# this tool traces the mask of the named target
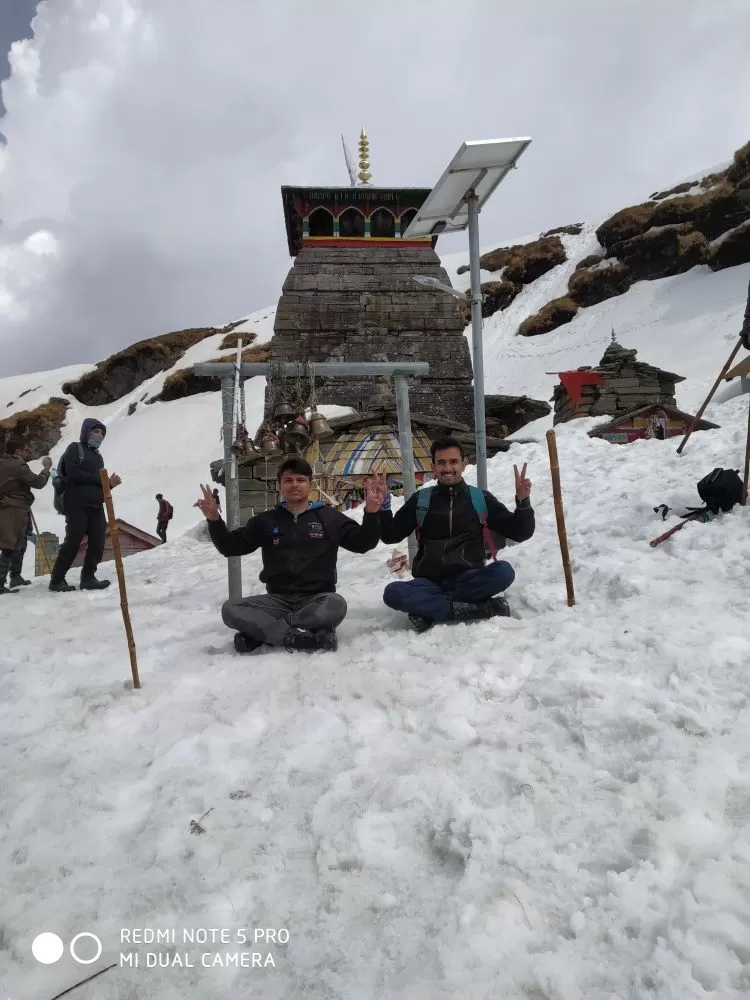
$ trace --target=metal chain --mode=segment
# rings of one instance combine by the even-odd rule
[[[308,372],[310,388],[309,391],[309,404],[311,409],[314,410],[317,408],[317,399],[315,385],[314,367],[313,363],[308,361],[306,366]]]

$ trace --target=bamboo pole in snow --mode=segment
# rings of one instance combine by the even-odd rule
[[[575,601],[572,574],[565,524],[559,473],[559,463],[556,444],[555,430],[549,430],[546,435],[549,453],[555,511],[566,586],[568,606],[575,606]]]
[[[688,440],[698,424],[705,410],[716,391],[721,381],[729,370],[734,359],[743,344],[739,339],[736,345],[702,405],[695,415],[691,424],[677,450],[677,454],[681,454]]]
[[[120,595],[120,602],[127,639],[134,688],[139,689],[141,686],[138,672],[135,643],[129,613],[125,580],[119,536],[109,483],[109,473],[103,468],[100,473],[108,519],[110,535],[115,559]]]

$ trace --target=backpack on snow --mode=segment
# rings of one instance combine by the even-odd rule
[[[63,454],[57,467],[55,476],[53,478],[53,505],[54,509],[58,514],[65,515],[65,490],[67,482],[67,472],[65,466]],[[77,442],[79,464],[82,464],[84,459],[84,452],[83,445],[79,442]]]
[[[485,551],[491,555],[493,561],[497,561],[497,548],[505,546],[505,539],[497,536],[501,543],[499,547],[493,534],[488,525],[486,500],[483,492],[478,486],[468,485],[471,502],[475,512],[480,522],[485,543]],[[429,509],[434,487],[428,487],[418,491],[418,497],[416,514],[417,524],[417,537],[418,541],[424,519]]]
[[[734,505],[742,503],[744,484],[737,470],[715,468],[712,472],[701,480],[697,485],[699,496],[706,506],[714,515],[720,511],[730,511]]]

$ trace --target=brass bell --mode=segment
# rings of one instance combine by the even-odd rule
[[[262,434],[261,452],[267,458],[282,456],[284,452],[279,439],[275,433],[269,431]]]
[[[310,431],[310,435],[313,440],[322,441],[330,440],[334,435],[334,433],[325,417],[316,410],[318,409],[313,409],[309,423]]]
[[[285,420],[294,416],[294,411],[288,402],[282,402],[274,409],[274,419],[281,419]]]

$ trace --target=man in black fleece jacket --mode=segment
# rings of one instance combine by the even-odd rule
[[[339,546],[357,553],[366,553],[379,544],[378,510],[386,494],[386,484],[373,480],[368,486],[362,525],[334,509],[308,499],[312,486],[312,468],[304,459],[291,457],[282,463],[278,473],[279,491],[282,498],[279,505],[250,519],[244,526],[231,531],[222,519],[211,487],[202,486],[203,497],[196,504],[206,517],[211,540],[218,551],[227,558],[249,554],[261,548],[263,567],[259,580],[266,585],[267,594],[226,601],[221,609],[224,624],[236,630],[234,645],[238,653],[251,653],[265,645],[285,647],[289,651],[335,650],[337,646],[335,630],[346,615],[346,600],[336,592],[336,565]]]
[[[49,589],[55,592],[66,592],[76,589],[64,579],[77,555],[83,538],[87,536],[87,545],[80,580],[80,590],[98,590],[110,586],[110,580],[97,580],[95,573],[103,555],[106,536],[106,519],[104,511],[104,498],[100,475],[104,462],[99,450],[107,428],[96,418],[86,418],[82,423],[79,442],[69,445],[58,465],[58,471],[65,483],[64,498],[66,533],[51,574]],[[109,480],[110,489],[116,487],[122,480],[114,473]]]
[[[509,614],[506,599],[493,597],[507,589],[516,577],[512,568],[506,561],[495,561],[486,566],[485,532],[472,502],[469,486],[462,480],[466,462],[461,444],[451,437],[434,441],[431,449],[432,470],[439,483],[431,489],[430,503],[418,536],[419,545],[412,569],[413,581],[391,583],[385,588],[383,599],[387,606],[409,614],[410,623],[421,632],[435,624],[452,620],[472,621]],[[491,494],[484,491],[488,529],[516,542],[528,540],[535,531],[534,513],[530,501],[531,482],[525,478],[525,465],[520,473],[516,470],[516,510],[512,513]],[[410,497],[394,517],[390,509],[381,509],[381,539],[386,543],[397,543],[418,529],[418,492]]]

